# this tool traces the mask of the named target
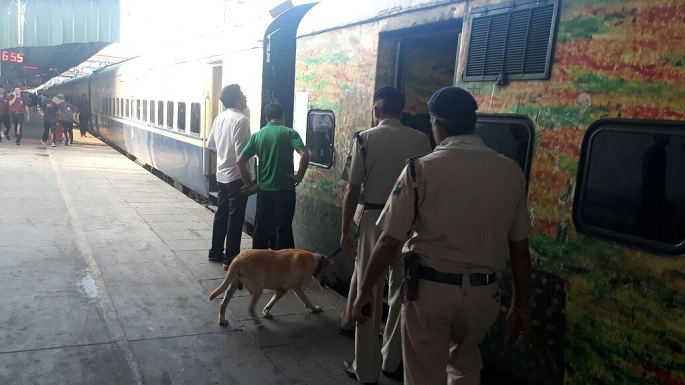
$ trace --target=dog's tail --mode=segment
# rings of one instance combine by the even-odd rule
[[[229,267],[228,271],[224,280],[209,296],[209,301],[213,300],[218,296],[226,291],[230,284],[230,283],[234,281],[238,272],[238,266],[237,268],[238,263],[234,260]]]

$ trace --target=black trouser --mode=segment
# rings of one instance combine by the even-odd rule
[[[20,144],[23,129],[23,125],[25,117],[25,113],[23,112],[12,112],[11,115],[12,123],[14,127],[14,132],[16,137],[15,141]]]
[[[81,136],[85,136],[88,131],[88,126],[90,119],[90,115],[87,115],[79,114],[79,128]]]
[[[11,125],[10,118],[10,114],[5,114],[7,115],[0,115],[0,131],[2,127],[3,124],[5,127],[5,136],[9,138],[9,133]]]
[[[62,122],[65,144],[73,143],[73,122]]]
[[[46,142],[48,140],[50,132],[54,130],[55,128],[55,123],[50,122],[48,121],[44,121],[44,129],[42,139],[43,142]],[[55,139],[53,134],[53,143],[55,143]]]
[[[295,248],[292,227],[292,223],[294,216],[296,199],[294,190],[286,191],[265,191],[259,190],[257,198],[257,207],[254,233],[253,236],[253,249],[265,249],[270,248],[275,250],[291,248]]]
[[[247,201],[247,196],[243,195],[240,190],[244,184],[242,180],[236,180],[226,184],[218,182],[219,192],[218,205],[213,224],[212,245],[209,251],[209,258],[216,259],[223,257],[225,263],[230,263],[233,259],[240,251],[240,245]],[[224,243],[226,246],[226,252],[224,256]]]

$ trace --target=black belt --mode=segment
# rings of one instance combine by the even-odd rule
[[[421,266],[419,273],[419,278],[422,279],[445,284],[457,285],[461,285],[462,283],[463,274],[440,272],[432,268]],[[470,286],[484,286],[496,282],[497,278],[496,273],[490,273],[486,274],[482,273],[471,273],[469,276]]]
[[[385,204],[383,203],[372,203],[364,202],[363,205],[364,210],[381,210],[384,208]]]

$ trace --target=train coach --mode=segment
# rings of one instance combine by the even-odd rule
[[[426,116],[426,102],[434,90],[451,84],[470,90],[480,104],[477,132],[489,146],[517,161],[526,175],[534,233],[530,240],[534,265],[531,341],[525,349],[504,344],[502,324],[498,324],[482,346],[485,363],[515,384],[685,384],[685,175],[685,0],[463,0],[385,0],[365,1],[328,0],[296,7],[277,18],[244,48],[218,49],[216,54],[169,61],[159,66],[155,57],[134,59],[72,82],[88,84],[99,135],[199,196],[212,197],[212,154],[204,147],[211,122],[219,110],[217,95],[222,86],[237,81],[246,91],[253,132],[262,125],[261,110],[266,103],[277,100],[286,107],[286,121],[299,131],[312,155],[310,168],[297,191],[297,210],[294,226],[297,247],[334,254],[344,279],[351,275],[352,260],[337,253],[344,182],[340,178],[353,133],[371,126],[371,101],[374,90],[387,85],[398,87],[407,97],[407,112],[416,117]],[[509,277],[504,276],[502,291],[507,293]]]

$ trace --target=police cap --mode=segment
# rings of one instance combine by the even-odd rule
[[[450,86],[442,88],[435,92],[431,97],[428,103],[428,107],[430,114],[439,119],[460,119],[474,116],[478,107],[477,103],[471,94],[462,88]]]
[[[373,96],[373,103],[375,103],[381,99],[386,99],[390,102],[394,104],[402,104],[404,107],[405,100],[404,96],[400,92],[400,91],[393,87],[388,86],[382,87],[377,90],[376,91]]]

